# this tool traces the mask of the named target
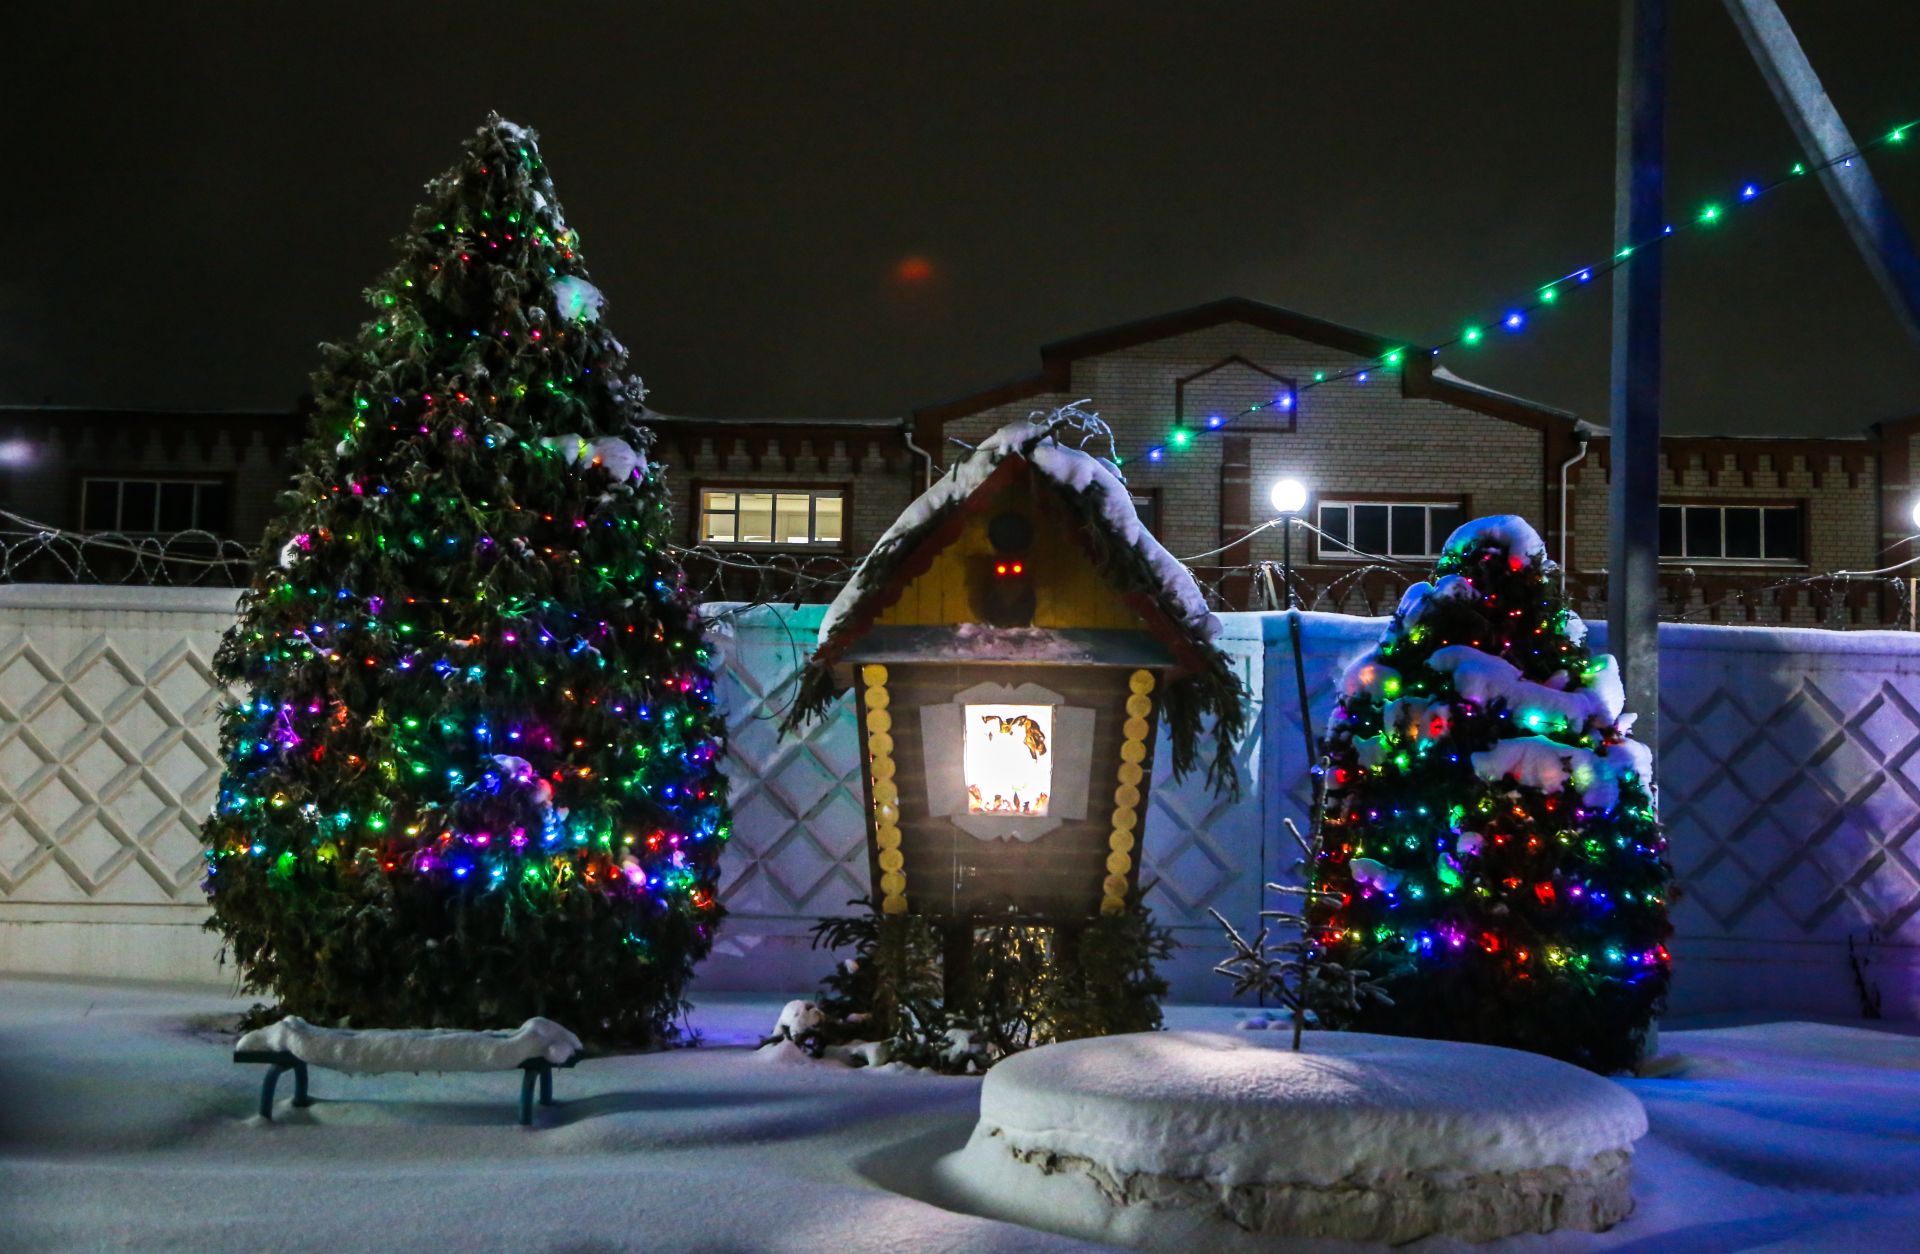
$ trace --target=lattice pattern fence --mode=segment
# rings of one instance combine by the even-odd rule
[[[1890,1012],[1920,1013],[1920,640],[1913,633],[1738,629],[1664,626],[1662,808],[1685,894],[1678,906],[1679,1010],[1749,1008],[1846,1015],[1858,1006],[1845,948],[1849,936],[1870,955]],[[197,831],[218,779],[210,657],[234,604],[232,590],[21,586],[0,588],[0,968],[187,979],[212,975],[213,941],[202,932]],[[720,688],[728,711],[736,837],[726,859],[723,898],[732,915],[702,985],[801,990],[817,980],[826,959],[807,950],[807,925],[867,891],[858,740],[846,709],[784,741],[776,730],[823,607],[757,608],[732,615]],[[1161,754],[1145,833],[1142,874],[1155,909],[1187,945],[1175,968],[1177,992],[1217,997],[1210,907],[1247,921],[1260,906],[1262,879],[1285,875],[1291,859],[1279,819],[1307,810],[1306,761],[1284,614],[1228,614],[1223,641],[1255,697],[1259,714],[1239,757],[1245,789],[1238,799],[1213,798],[1197,778],[1175,786]],[[1310,710],[1323,719],[1339,670],[1379,633],[1379,622],[1337,615],[1308,615],[1305,654]]]

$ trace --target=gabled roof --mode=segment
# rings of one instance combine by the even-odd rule
[[[962,532],[968,522],[991,506],[1003,487],[1026,478],[1046,484],[1076,524],[1068,530],[1119,599],[1137,614],[1146,630],[1166,645],[1181,668],[1169,685],[1166,700],[1177,772],[1185,773],[1194,755],[1201,713],[1213,715],[1219,742],[1208,776],[1232,782],[1231,751],[1244,722],[1241,685],[1227,658],[1213,643],[1219,627],[1189,569],[1165,549],[1139,519],[1122,476],[1112,462],[1060,438],[1065,429],[1086,439],[1091,421],[1100,438],[1107,438],[1093,417],[1070,408],[1008,424],[986,440],[907,508],[862,560],[822,620],[818,647],[807,665],[789,725],[824,711],[840,690],[832,670],[848,650]]]
[[[1573,423],[1574,416],[1562,410],[1498,392],[1434,370],[1428,350],[1408,341],[1391,339],[1264,302],[1241,297],[1230,297],[1047,343],[1040,348],[1042,370],[971,394],[914,410],[915,425],[935,442],[946,422],[1020,399],[1070,390],[1073,362],[1221,325],[1238,322],[1363,358],[1381,358],[1398,349],[1404,352],[1407,365],[1402,374],[1403,394],[1439,401],[1536,429]]]
[[[1097,566],[1112,565],[1112,554],[1090,547],[1086,529],[1097,528],[1103,540],[1119,542],[1146,578],[1132,589],[1115,588],[1175,653],[1192,658],[1213,639],[1219,627],[1189,569],[1170,554],[1139,519],[1123,479],[1111,462],[1056,438],[1056,424],[1029,420],[1004,426],[911,504],[880,538],[826,612],[818,636],[823,649],[864,631],[913,577],[926,570],[934,557],[957,538],[965,521],[988,508],[1001,486],[1030,475],[1088,504],[1074,536]]]

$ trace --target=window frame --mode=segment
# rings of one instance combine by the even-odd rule
[[[1161,508],[1161,490],[1158,486],[1142,487],[1128,484],[1130,503],[1138,516],[1139,506],[1133,498],[1146,498],[1152,512],[1152,519],[1147,525],[1147,531],[1157,539],[1161,538],[1162,517]]]
[[[145,537],[162,537],[198,532],[224,538],[231,536],[235,509],[233,476],[220,474],[115,472],[86,471],[76,474],[73,488],[75,530],[88,534],[120,534]],[[185,484],[194,487],[192,526],[180,529],[132,528],[125,526],[124,488],[129,483],[150,484],[155,487],[154,523],[160,523],[160,489],[170,484]],[[89,486],[96,483],[118,484],[114,506],[115,525],[103,528],[88,526],[87,515]],[[212,525],[203,517],[201,489],[218,487],[225,495],[225,516]]]
[[[1682,509],[1680,536],[1682,548],[1686,547],[1686,519],[1684,511],[1690,509],[1712,509],[1720,512],[1721,556],[1659,555],[1658,562],[1664,567],[1705,566],[1753,569],[1790,569],[1808,567],[1811,546],[1810,511],[1805,498],[1768,498],[1740,499],[1687,497],[1679,499],[1661,498],[1659,508],[1663,511],[1670,508]],[[1727,535],[1725,511],[1729,509],[1792,509],[1797,515],[1796,535],[1799,554],[1793,557],[1730,557],[1724,555]],[[1760,522],[1761,546],[1765,548],[1766,523],[1763,512]]]
[[[850,549],[853,512],[853,484],[841,481],[780,482],[776,483],[735,480],[697,480],[692,483],[692,502],[689,544],[716,549],[761,552],[822,553],[845,553]],[[704,523],[708,512],[705,508],[705,495],[710,492],[753,493],[788,494],[806,493],[809,497],[808,531],[811,536],[817,532],[818,500],[821,495],[836,495],[841,503],[841,538],[837,541],[812,541],[800,544],[783,541],[759,542],[706,540]],[[739,534],[738,503],[736,498],[735,533]],[[778,501],[774,506],[774,518],[778,518]]]
[[[1472,499],[1469,494],[1445,495],[1426,493],[1328,491],[1310,495],[1307,515],[1317,530],[1311,533],[1311,560],[1316,563],[1356,565],[1372,562],[1374,558],[1348,549],[1343,552],[1321,536],[1319,530],[1325,530],[1321,511],[1328,506],[1423,506],[1427,509],[1426,529],[1433,552],[1415,555],[1386,552],[1379,555],[1397,561],[1422,562],[1436,559],[1447,536],[1434,536],[1431,513],[1434,508],[1458,510],[1463,522],[1473,518]],[[1348,544],[1352,544],[1352,524],[1350,515]],[[1389,514],[1389,551],[1391,546],[1391,518]]]

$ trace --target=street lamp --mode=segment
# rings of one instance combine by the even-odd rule
[[[1909,598],[1909,630],[1920,630],[1920,578],[1910,576],[1908,592]],[[1917,533],[1920,533],[1920,498],[1916,498],[1911,510],[1910,518]]]
[[[1286,587],[1287,608],[1292,609],[1297,605],[1291,574],[1291,534],[1294,521],[1307,505],[1308,493],[1306,485],[1299,480],[1290,477],[1277,480],[1270,490],[1270,501],[1274,509],[1281,517],[1283,541],[1283,577]]]
[[[1286,587],[1286,604],[1304,750],[1304,764],[1310,770],[1316,770],[1316,746],[1306,688],[1303,635],[1291,570],[1291,536],[1294,523],[1307,506],[1309,495],[1307,486],[1298,479],[1287,477],[1275,481],[1270,490],[1269,498],[1282,530],[1283,542],[1283,577]],[[1260,832],[1259,863],[1260,883],[1266,880],[1267,849],[1266,828],[1263,823]]]

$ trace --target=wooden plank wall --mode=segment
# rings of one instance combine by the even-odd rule
[[[1142,621],[1118,597],[1068,531],[1075,525],[1051,499],[1052,490],[1025,478],[1002,488],[990,507],[968,521],[961,535],[936,557],[928,570],[905,587],[899,599],[880,614],[875,623],[887,626],[934,626],[981,622],[969,590],[977,563],[996,557],[986,530],[992,518],[1002,512],[1015,512],[1031,520],[1035,538],[1031,549],[1012,558],[1025,564],[1036,593],[1035,627],[1140,629]]]
[[[1107,865],[1114,790],[1118,784],[1129,668],[993,664],[984,665],[890,664],[888,684],[908,902],[911,912],[938,916],[1091,918],[1098,912]],[[929,816],[920,707],[948,703],[958,691],[985,682],[1035,682],[1061,694],[1066,704],[1095,709],[1087,816],[1068,821],[1030,843],[976,839],[942,817]]]

